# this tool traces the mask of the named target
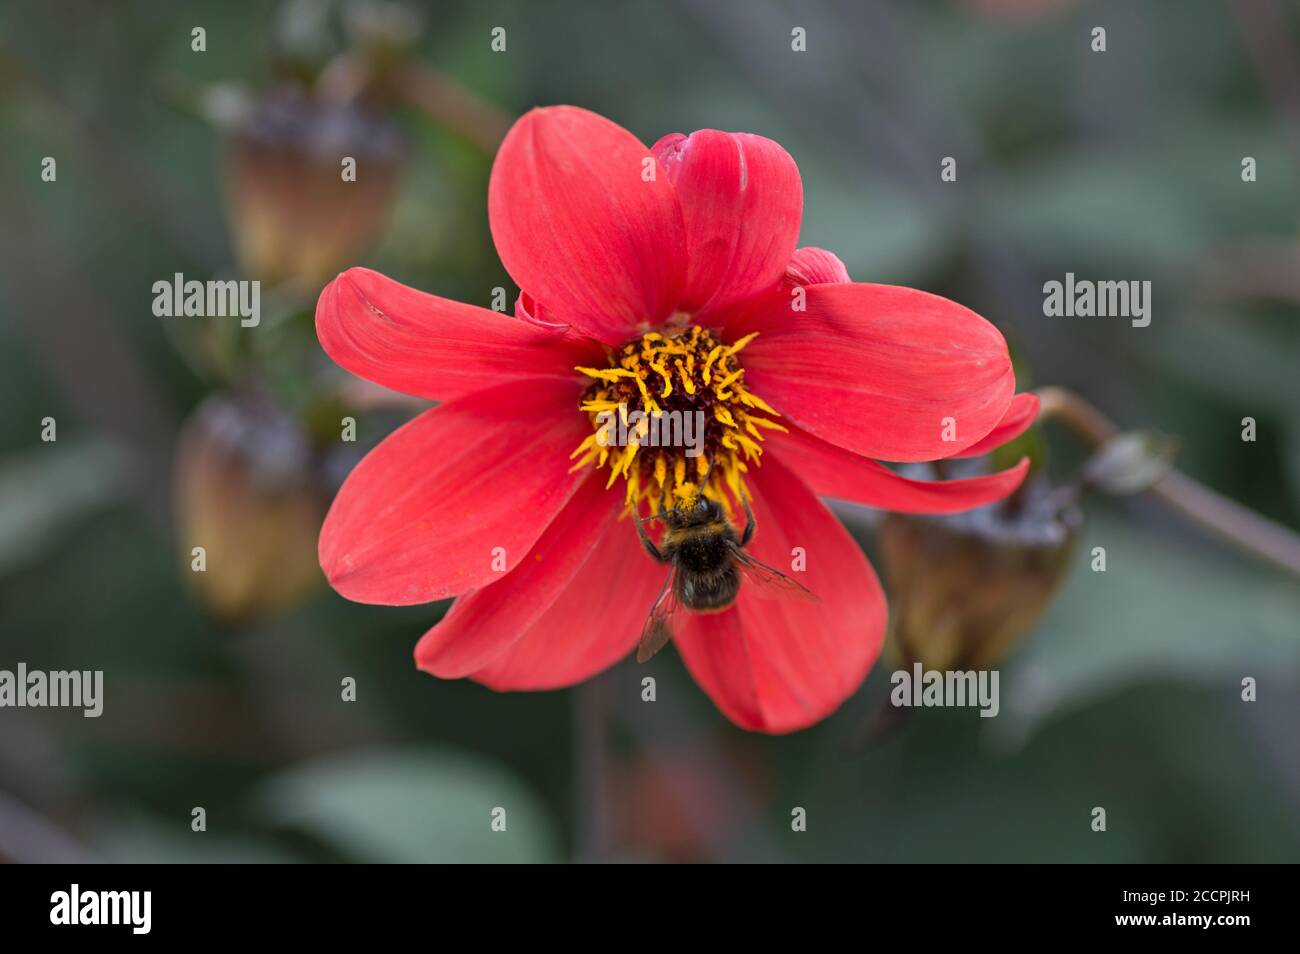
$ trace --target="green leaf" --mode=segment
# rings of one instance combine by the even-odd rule
[[[290,863],[303,860],[285,852],[279,847],[248,836],[230,836],[207,832],[197,833],[190,829],[190,817],[187,811],[177,819],[165,824],[160,820],[141,816],[112,820],[98,831],[94,840],[98,851],[107,862],[121,864],[267,864]]]
[[[494,863],[539,862],[555,859],[557,837],[551,822],[535,795],[517,777],[491,762],[447,748],[361,753],[327,757],[302,764],[270,780],[256,801],[271,820],[309,832],[347,856],[363,862],[396,863],[456,862]],[[495,809],[505,809],[505,831],[492,830]]]
[[[64,533],[80,519],[117,498],[124,488],[126,470],[124,456],[117,448],[106,444],[47,443],[0,462],[0,498],[5,504],[0,510],[0,576],[38,558],[54,547]]]
[[[1080,547],[1076,566],[1060,597],[1019,652],[1003,667],[1002,712],[990,729],[1013,747],[1061,712],[1082,707],[1129,686],[1158,679],[1211,686],[1239,705],[1240,682],[1246,676],[1257,678],[1261,692],[1280,690],[1300,674],[1300,587],[1280,573],[1227,553],[1187,529],[1188,539],[1171,539],[1104,513],[1093,520]],[[1093,572],[1093,547],[1105,547],[1106,571]]]

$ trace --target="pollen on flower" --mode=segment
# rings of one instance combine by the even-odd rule
[[[757,333],[726,344],[702,327],[694,326],[677,331],[650,332],[608,352],[609,367],[576,369],[593,379],[583,396],[579,409],[589,415],[595,431],[573,451],[574,470],[589,466],[609,469],[607,488],[621,477],[626,481],[626,504],[629,512],[647,507],[650,513],[693,501],[700,493],[721,503],[728,513],[749,495],[744,476],[760,462],[765,430],[787,430],[773,419],[779,413],[747,388],[738,355]],[[657,421],[683,422],[692,441],[662,439],[670,427],[655,425]],[[616,415],[626,439],[620,443],[607,440]],[[690,431],[694,421],[703,421],[702,434]],[[696,457],[687,455],[691,444],[700,451]]]

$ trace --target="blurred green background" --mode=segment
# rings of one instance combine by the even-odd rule
[[[325,588],[313,560],[322,507],[349,466],[415,408],[347,382],[316,345],[310,317],[321,283],[340,267],[363,263],[425,290],[487,306],[497,285],[516,293],[495,257],[485,217],[492,142],[505,122],[536,104],[575,103],[605,114],[651,143],[664,133],[710,127],[757,132],[780,141],[798,161],[806,190],[802,244],[834,249],[855,279],[913,285],[960,300],[1001,327],[1020,362],[1021,389],[1053,383],[1076,390],[1120,424],[1179,435],[1183,471],[1293,530],[1300,525],[1300,259],[1300,12],[1293,3],[777,0],[413,3],[420,25],[390,8],[304,2],[17,2],[0,9],[0,669],[104,669],[105,714],[85,720],[77,710],[0,709],[0,856],[8,860],[407,860],[1280,861],[1300,859],[1300,589],[1295,578],[1210,541],[1146,497],[1089,501],[1083,548],[1107,547],[1107,573],[1078,558],[1059,598],[1002,666],[1002,712],[917,710],[886,733],[873,732],[893,666],[882,659],[859,694],[819,727],[782,739],[745,734],[722,719],[670,651],[653,661],[659,701],[640,702],[641,670],[629,661],[579,691],[506,695],[416,672],[413,644],[446,606],[393,609],[351,605]],[[189,278],[264,278],[261,325],[154,317],[152,284],[178,272]],[[1153,323],[1042,318],[1042,285],[1070,271],[1082,278],[1152,280]],[[359,207],[313,181],[313,163],[346,147],[383,180]],[[387,79],[348,109],[349,62],[336,54],[361,48]],[[1045,426],[1052,474],[1064,480],[1083,453],[1067,433]],[[195,526],[223,549],[197,587],[188,563]],[[322,75],[330,109],[280,97],[291,79]],[[359,443],[338,449],[339,414],[357,416]],[[958,182],[940,182],[942,157],[958,159]],[[507,832],[489,830],[494,806],[508,808]],[[1107,28],[1107,52],[1090,50],[1092,27]],[[1092,807],[1107,808],[1107,832],[1090,830]],[[1245,676],[1258,679],[1258,702],[1240,701]],[[807,29],[807,53],[790,51],[793,27]],[[193,807],[207,809],[207,832],[190,831]],[[41,442],[43,418],[57,419],[57,443]],[[868,520],[851,515],[880,566]],[[792,808],[807,809],[807,832],[791,831]],[[1245,416],[1258,420],[1258,441],[1240,439]],[[1244,156],[1256,158],[1258,181],[1242,182]],[[57,180],[41,181],[45,156],[57,159]],[[506,51],[492,51],[492,28],[505,27]],[[343,678],[356,679],[356,701],[340,698]]]

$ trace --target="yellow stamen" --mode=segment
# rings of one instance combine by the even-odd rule
[[[743,375],[745,369],[741,368],[726,376],[719,384],[716,390],[726,389]]]
[[[731,345],[727,349],[727,353],[731,355],[737,354],[753,340],[758,336],[759,332],[752,332]]]
[[[671,376],[662,364],[651,364],[651,369],[663,377],[664,385],[660,395],[661,398],[667,398],[671,396],[672,392],[672,380]]]
[[[703,381],[706,386],[710,384],[711,380],[711,368],[714,362],[723,351],[723,347],[719,345],[711,350],[708,355],[703,370]]]
[[[626,511],[658,513],[662,506],[688,506],[702,494],[720,503],[729,517],[735,517],[740,501],[750,498],[745,479],[751,464],[760,464],[765,431],[787,429],[775,420],[780,415],[748,389],[738,355],[757,335],[753,333],[727,344],[699,325],[678,328],[675,324],[668,330],[648,333],[609,352],[610,368],[577,368],[591,381],[578,406],[590,417],[594,429],[570,455],[575,471],[591,466],[598,470],[608,468],[607,487],[624,478]],[[618,409],[625,427],[618,434],[624,445],[607,447],[600,436],[609,412]],[[644,412],[634,427],[628,424],[631,411]],[[686,457],[687,446],[699,447],[700,454]]]
[[[689,395],[693,395],[697,392],[693,379],[693,368],[694,360],[693,355],[688,355],[687,360],[687,366],[684,367],[682,362],[679,360],[674,361],[674,365],[677,369],[684,389]]]
[[[582,367],[577,367],[576,370],[590,377],[610,381],[616,381],[621,378],[634,377],[634,373],[628,370],[619,368],[597,369]]]

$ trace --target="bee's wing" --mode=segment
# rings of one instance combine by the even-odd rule
[[[757,559],[738,545],[733,545],[732,550],[733,556],[743,578],[753,585],[756,595],[768,599],[777,599],[793,597],[816,603],[821,602],[817,596],[801,584],[772,567]]]
[[[676,597],[674,584],[677,571],[675,566],[670,569],[660,594],[650,612],[642,632],[637,651],[637,663],[645,663],[662,649],[673,637],[672,620],[680,605]]]

